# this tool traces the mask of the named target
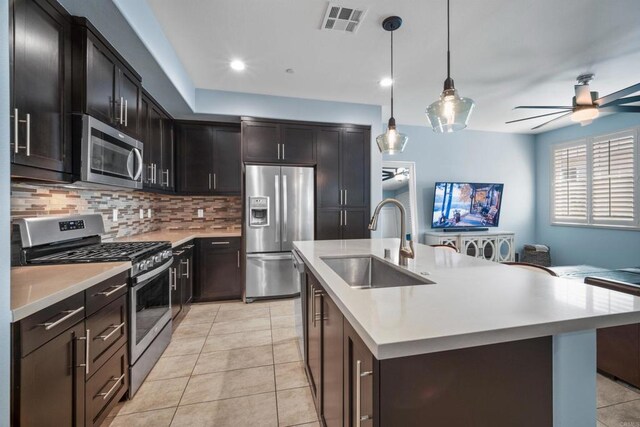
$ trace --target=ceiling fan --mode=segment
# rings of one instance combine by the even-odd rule
[[[538,129],[550,123],[561,119],[571,115],[571,121],[578,122],[583,126],[590,124],[602,112],[640,113],[640,106],[624,105],[631,103],[640,102],[640,96],[627,96],[640,91],[640,83],[635,84],[626,88],[602,97],[598,97],[598,92],[590,90],[589,83],[595,76],[592,72],[578,75],[577,80],[578,84],[574,86],[575,90],[575,95],[573,98],[572,106],[518,106],[514,109],[550,109],[559,111],[506,122],[507,124],[545,117],[561,114],[559,116],[532,128],[532,130]]]

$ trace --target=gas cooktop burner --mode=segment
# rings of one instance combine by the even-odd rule
[[[66,251],[59,252],[35,258],[30,259],[31,264],[69,263],[88,262],[130,261],[149,255],[170,247],[167,242],[113,242],[111,243],[102,243],[83,247],[79,247]]]

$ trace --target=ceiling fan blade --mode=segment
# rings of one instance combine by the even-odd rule
[[[573,113],[571,112],[569,112],[548,121],[537,126],[532,128],[531,130],[535,130],[540,128],[550,123],[568,116]]]
[[[574,108],[571,106],[518,106],[513,109],[563,109],[565,110]]]
[[[599,111],[604,112],[630,113],[640,113],[640,106],[627,106],[613,105],[609,105],[604,107],[599,108]]]
[[[639,91],[640,91],[640,83],[638,83],[618,91],[605,96],[601,97],[595,101],[595,104],[600,105],[598,106],[604,105],[618,99]]]
[[[604,104],[600,105],[601,108],[610,106],[615,105],[619,105],[637,102],[640,102],[640,96],[630,96],[632,97],[620,98],[612,101],[606,104]]]
[[[565,110],[566,111],[561,111],[550,113],[534,116],[526,118],[509,121],[505,122],[505,124],[507,124],[519,122],[548,116],[565,113],[567,111]]]

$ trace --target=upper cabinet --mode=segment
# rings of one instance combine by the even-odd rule
[[[70,117],[71,99],[69,90],[71,79],[71,46],[69,17],[59,4],[42,0],[15,0],[10,3],[10,20],[11,130],[10,142],[13,176],[58,181],[71,181],[72,167],[70,133]]]
[[[190,122],[178,122],[178,144],[177,157],[179,174],[178,185],[179,192],[197,194],[230,195],[241,194],[241,152],[240,129],[235,125],[219,125]]]
[[[142,97],[140,118],[141,126],[141,139],[144,144],[143,152],[144,158],[144,178],[143,183],[145,188],[160,190],[171,191],[175,189],[175,170],[174,151],[175,143],[173,119],[159,105],[151,96],[144,92]]]
[[[85,18],[74,17],[73,36],[73,64],[74,76],[73,95],[73,110],[77,113],[85,113],[115,127],[137,139],[142,138],[141,115],[141,78]]]
[[[267,163],[276,163],[310,165],[315,164],[316,159],[315,146],[315,128],[311,126],[289,122],[273,122],[254,119],[243,119],[242,125],[243,158],[244,162]]]

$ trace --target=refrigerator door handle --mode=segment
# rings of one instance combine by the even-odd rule
[[[282,241],[285,242],[287,241],[288,211],[287,186],[287,175],[283,173],[282,177],[283,203],[283,220]]]
[[[276,225],[275,242],[277,243],[281,240],[279,239],[280,233],[280,191],[279,176],[277,173],[275,176],[275,219]]]

